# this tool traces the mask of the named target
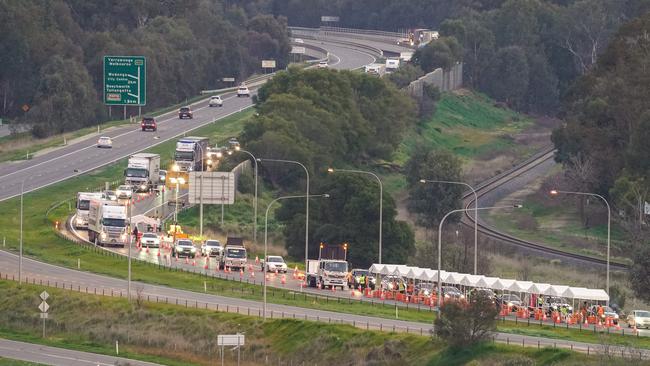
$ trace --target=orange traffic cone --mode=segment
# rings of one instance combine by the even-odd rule
[[[175,261],[178,262],[178,258],[179,260],[178,255],[177,253],[176,253],[175,257]]]
[[[240,278],[244,277],[243,276],[243,270],[244,269],[240,268]]]
[[[255,260],[255,264],[259,264],[260,263],[259,260],[259,256],[256,256]]]
[[[284,285],[286,284],[286,276],[287,275],[283,274],[281,280],[281,284]]]
[[[145,251],[148,255],[149,253],[149,249],[150,248],[146,247],[146,251]]]
[[[197,260],[193,259],[192,264],[192,266],[196,266],[196,261]]]
[[[189,264],[189,259],[190,258],[186,257],[185,262],[185,264]]]
[[[254,271],[250,271],[249,273],[251,278],[254,278],[255,276],[255,272]]]
[[[160,250],[158,250],[157,255],[157,257],[160,257]]]

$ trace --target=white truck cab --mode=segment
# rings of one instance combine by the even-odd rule
[[[101,192],[77,192],[76,209],[76,213],[73,224],[75,228],[80,229],[86,229],[88,226],[88,214],[91,200],[98,200],[102,199],[103,195]]]
[[[324,290],[327,287],[340,287],[342,291],[347,284],[348,263],[344,260],[323,259],[319,260],[308,260],[307,285],[311,287],[319,287]]]

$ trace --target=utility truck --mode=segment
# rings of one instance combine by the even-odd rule
[[[102,246],[111,245],[123,247],[127,244],[129,238],[127,216],[127,207],[119,204],[115,201],[99,200],[91,200],[88,215],[88,236],[91,243]]]
[[[311,287],[318,287],[322,289],[338,287],[342,290],[348,285],[347,279],[348,271],[348,264],[345,258],[347,254],[347,245],[343,247],[334,246],[326,247],[321,243],[318,260],[308,260],[308,265],[306,277],[307,285]]]
[[[77,192],[76,209],[76,213],[73,224],[75,228],[80,229],[84,229],[88,227],[88,214],[91,200],[99,200],[103,198],[103,193],[99,192]]]
[[[160,180],[159,174],[160,166],[160,155],[148,153],[139,153],[129,156],[127,168],[124,172],[125,180],[125,184],[132,186],[134,191],[139,192],[148,192],[158,187]]]
[[[244,270],[247,262],[247,252],[245,248],[243,243],[243,239],[239,237],[228,237],[224,248],[222,256],[220,258],[220,268],[223,269],[227,268],[231,270]]]

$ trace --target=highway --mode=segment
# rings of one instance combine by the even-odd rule
[[[0,339],[0,357],[8,358],[47,365],[60,366],[112,366],[120,364],[138,366],[155,366],[159,364],[117,357],[53,347],[9,340],[4,339]]]
[[[93,294],[126,297],[127,281],[59,267],[29,259],[23,259],[23,275],[28,282]],[[142,283],[133,282],[134,295],[149,301],[170,303],[183,306],[223,311],[253,316],[263,316],[261,302],[200,293]],[[288,318],[333,323],[348,324],[365,329],[392,331],[428,335],[432,329],[431,324],[324,311],[277,304],[267,304],[267,314],[268,318]],[[608,352],[617,355],[626,354],[650,360],[650,349],[632,349],[628,347],[606,346],[562,339],[553,339],[504,333],[495,333],[495,340],[499,342],[532,347],[560,347],[590,354]],[[18,271],[17,255],[0,250],[0,278],[16,279]],[[50,311],[52,317],[56,317],[56,310],[53,306]]]
[[[189,131],[213,122],[253,106],[250,98],[239,98],[231,92],[223,94],[224,106],[211,108],[207,104],[207,99],[191,104],[195,118],[179,120],[175,110],[157,117],[158,125],[158,132],[140,131],[139,124],[110,129],[109,131],[91,135],[86,139],[66,146],[25,161],[0,163],[0,201],[20,195],[22,182],[24,182],[24,192],[29,192],[88,172],[184,134]],[[330,44],[324,41],[313,42],[330,52],[330,67],[334,69],[352,69],[361,67],[375,60],[369,52],[357,50],[338,44]],[[100,149],[95,146],[98,136],[110,136],[113,140],[113,149]]]

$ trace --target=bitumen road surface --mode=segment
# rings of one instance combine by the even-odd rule
[[[48,284],[83,292],[126,297],[127,281],[64,268],[24,258],[23,263],[23,278],[29,282]],[[264,316],[264,308],[261,302],[195,292],[136,282],[132,282],[132,295],[152,301],[230,312],[253,316]],[[425,335],[430,334],[432,328],[431,324],[325,311],[268,303],[265,314],[270,318],[290,318],[333,323],[347,324],[366,329],[406,332]],[[563,339],[553,339],[504,333],[495,333],[495,341],[531,347],[561,347],[587,353],[606,353],[650,359],[650,350],[579,342]],[[18,278],[18,256],[12,253],[0,251],[0,265],[2,278]],[[51,317],[56,317],[56,309],[50,308]]]
[[[112,366],[120,364],[138,366],[155,366],[159,364],[117,357],[78,351],[9,340],[4,339],[0,339],[0,357],[37,363],[45,365],[62,366]]]
[[[252,106],[251,98],[238,98],[233,92],[223,94],[224,102],[223,107],[208,107],[206,99],[190,105],[195,115],[193,119],[179,119],[175,110],[157,117],[158,128],[156,132],[143,132],[138,125],[130,125],[95,134],[85,139],[24,161],[0,163],[0,201],[20,195],[22,182],[24,182],[24,192],[29,192],[88,172],[168,140],[181,136],[188,131],[222,119]],[[352,49],[351,47],[319,41],[318,46],[328,50],[330,54],[330,67],[334,69],[355,69],[372,62],[375,58],[365,51]],[[113,140],[113,147],[109,149],[102,149],[95,147],[98,136],[110,136]]]

